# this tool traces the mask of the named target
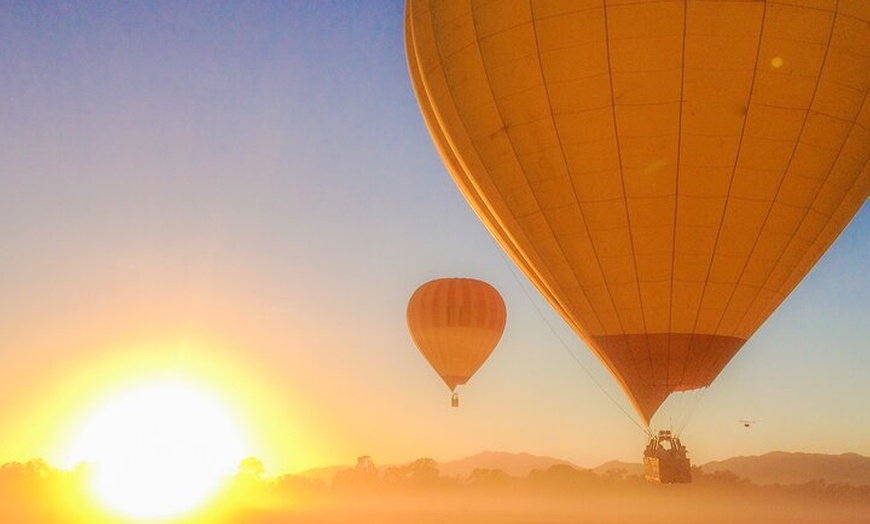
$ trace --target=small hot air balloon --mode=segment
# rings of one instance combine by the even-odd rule
[[[410,298],[407,309],[407,323],[412,339],[424,357],[451,390],[453,407],[458,406],[458,396],[455,392],[455,387],[466,383],[487,359],[501,338],[506,322],[506,312],[503,300],[495,288],[483,281],[467,278],[446,278],[429,281],[418,288]]]

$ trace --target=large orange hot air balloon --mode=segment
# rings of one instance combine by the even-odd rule
[[[407,0],[406,41],[411,79],[431,136],[457,185],[496,240],[619,382],[646,425],[671,392],[706,387],[819,259],[869,196],[870,184],[870,2],[865,0],[720,2],[704,0],[640,1],[596,0]]]
[[[487,359],[499,341],[506,323],[506,312],[504,302],[495,288],[483,281],[467,278],[446,278],[429,281],[416,290],[410,299],[407,308],[407,323],[412,339],[426,359],[453,392],[458,385],[465,384]],[[454,406],[459,401],[454,392]]]

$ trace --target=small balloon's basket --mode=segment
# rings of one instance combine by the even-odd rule
[[[459,405],[459,398],[457,393],[453,393],[451,397],[451,406],[454,407],[458,407]]]

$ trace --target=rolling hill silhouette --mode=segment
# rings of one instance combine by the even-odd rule
[[[792,452],[773,452],[758,456],[742,456],[719,461],[713,461],[700,465],[701,470],[708,474],[723,471],[729,471],[740,477],[760,485],[781,484],[785,485],[802,484],[813,481],[821,481],[831,484],[845,484],[857,486],[870,485],[870,458],[854,453],[835,455]],[[436,463],[440,474],[445,477],[466,478],[476,469],[500,470],[513,477],[524,477],[535,470],[545,470],[556,465],[565,465],[580,469],[589,469],[600,476],[610,471],[623,470],[626,475],[643,475],[643,464],[618,461],[608,461],[594,468],[583,468],[563,459],[526,453],[517,453],[493,451],[485,451],[464,458]],[[339,471],[354,467],[350,465],[340,465],[308,470],[296,474],[303,477],[328,481]],[[377,468],[382,472],[392,465],[384,465]]]
[[[813,481],[822,481],[832,484],[870,485],[870,458],[854,453],[846,453],[838,455],[817,454],[793,452],[773,452],[758,456],[746,456],[736,457],[721,461],[715,461],[704,464],[701,469],[706,473],[728,470],[759,485],[776,484],[801,484]]]
[[[567,465],[580,469],[584,469],[565,460],[544,456],[533,455],[528,453],[516,453],[492,451],[485,451],[474,455],[457,460],[439,463],[439,469],[442,475],[452,477],[466,477],[476,469],[484,469],[501,470],[511,476],[522,477],[527,475],[534,470],[545,470],[554,465]]]

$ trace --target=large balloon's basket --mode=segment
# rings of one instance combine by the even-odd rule
[[[458,407],[459,405],[459,398],[457,393],[453,393],[451,399],[451,406],[454,407]]]
[[[661,430],[657,436],[652,436],[644,452],[644,461],[645,479],[662,483],[691,483],[691,463],[687,455],[686,447],[681,443],[680,439],[667,430]]]

